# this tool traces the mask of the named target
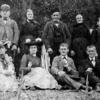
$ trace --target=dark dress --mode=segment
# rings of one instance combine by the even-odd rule
[[[86,48],[87,46],[90,42],[90,35],[89,30],[85,24],[83,23],[79,23],[81,24],[77,24],[73,26],[72,39],[71,50],[72,48],[75,52],[74,60],[76,65],[76,67],[80,59],[85,59],[87,57],[86,52]]]
[[[40,31],[39,33],[40,29],[40,25],[38,24],[39,23],[33,20],[31,21],[26,21],[24,25],[23,23],[20,34],[19,46],[20,45],[22,55],[25,53],[27,53],[27,48],[24,44],[26,39],[28,39],[28,38],[32,40],[33,39],[37,39],[35,38],[40,37]]]

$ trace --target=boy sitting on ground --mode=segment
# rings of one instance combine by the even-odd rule
[[[57,80],[59,84],[63,85],[67,85],[69,87],[74,88],[78,90],[81,89],[85,89],[85,86],[81,84],[81,83],[74,80],[74,79],[78,78],[78,73],[75,67],[73,60],[69,57],[68,58],[69,46],[67,43],[61,43],[59,49],[60,55],[55,57],[52,63],[52,67],[51,68],[52,72]],[[62,84],[63,83],[65,84]]]
[[[93,87],[94,89],[98,90],[99,89],[100,91],[100,61],[97,57],[97,53],[96,48],[94,45],[91,45],[87,46],[86,52],[88,56],[87,59],[82,60],[79,65],[79,70],[80,76],[84,77],[85,79],[88,74],[88,77],[89,85]]]

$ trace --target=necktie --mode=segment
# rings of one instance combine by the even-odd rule
[[[68,62],[66,57],[64,55],[63,59],[65,64],[68,65]]]
[[[91,58],[91,62],[94,67],[95,67],[95,59]]]

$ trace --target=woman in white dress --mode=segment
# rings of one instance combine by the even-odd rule
[[[21,61],[21,70],[24,70],[25,73],[25,71],[29,72],[25,75],[24,74],[23,80],[24,78],[24,87],[26,87],[26,86],[31,88],[32,87],[36,87],[42,89],[54,89],[59,87],[57,86],[59,86],[57,82],[49,72],[45,69],[41,67],[41,60],[38,56],[37,58],[37,50],[38,52],[37,48],[37,44],[38,46],[37,42],[33,42],[35,41],[31,42],[27,44],[29,47],[29,54],[24,54]]]
[[[12,91],[12,92],[17,90],[18,86],[18,83],[16,79],[14,70],[14,66],[12,62],[12,58],[8,56],[5,52],[6,52],[6,50],[4,46],[0,44],[0,91],[6,91],[4,92],[8,91]]]

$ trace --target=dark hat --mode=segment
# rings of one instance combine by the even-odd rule
[[[24,44],[28,46],[36,45],[37,46],[42,46],[43,42],[41,41],[36,41],[35,39],[31,40],[30,39],[26,39],[25,43]]]
[[[56,12],[60,12],[59,8],[55,8],[51,10],[52,14]]]
[[[34,39],[32,40],[29,38],[26,39],[24,44],[28,46],[37,45],[38,45],[36,41]]]
[[[4,11],[9,11],[10,10],[10,6],[8,4],[5,4],[1,5],[1,10]]]

